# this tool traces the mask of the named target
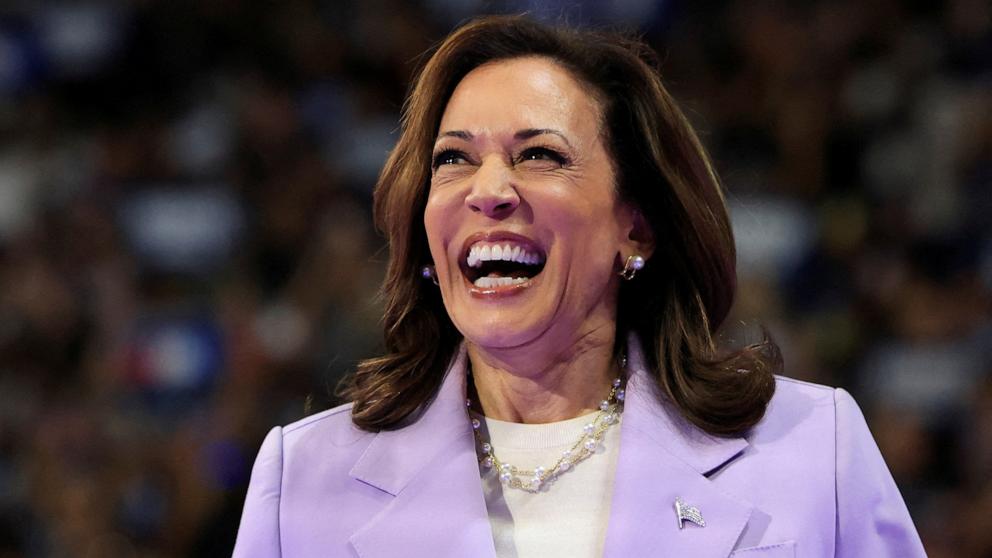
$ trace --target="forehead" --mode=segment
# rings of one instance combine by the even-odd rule
[[[441,122],[441,131],[459,129],[475,134],[489,132],[493,133],[530,128],[557,128],[573,134],[598,133],[601,113],[600,102],[589,92],[591,88],[573,76],[571,72],[549,58],[541,57],[524,57],[487,63],[472,70],[459,82],[447,104]]]

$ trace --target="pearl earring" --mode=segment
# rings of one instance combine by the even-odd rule
[[[435,269],[432,265],[426,265],[421,268],[421,275],[423,279],[430,279],[435,285],[439,285]]]
[[[626,259],[623,270],[619,273],[622,278],[629,281],[633,279],[638,271],[644,267],[645,261],[643,257],[639,255],[631,255]]]

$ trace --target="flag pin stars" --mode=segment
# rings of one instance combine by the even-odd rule
[[[675,502],[675,509],[677,514],[679,529],[683,529],[685,521],[689,521],[701,527],[705,527],[705,522],[698,508],[690,505],[683,501],[680,497],[676,497]]]

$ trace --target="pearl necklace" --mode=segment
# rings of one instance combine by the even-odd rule
[[[600,402],[599,411],[592,421],[584,425],[582,435],[569,449],[564,451],[559,459],[549,467],[540,466],[534,469],[521,469],[499,460],[491,444],[481,434],[481,420],[471,416],[471,423],[477,444],[477,449],[480,464],[484,470],[495,470],[500,481],[507,487],[534,493],[547,489],[553,481],[579,463],[593,455],[599,447],[606,431],[619,421],[625,397],[622,378],[617,378],[613,380],[608,397]],[[466,404],[469,409],[472,405],[471,399],[467,399]],[[625,369],[625,358],[622,363]]]

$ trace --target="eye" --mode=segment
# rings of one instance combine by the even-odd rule
[[[467,155],[461,151],[453,149],[447,149],[439,152],[433,157],[432,165],[432,169],[436,171],[441,165],[456,165],[468,163]]]
[[[516,163],[518,164],[530,161],[544,161],[553,163],[558,167],[564,167],[570,162],[566,156],[554,149],[546,147],[531,147],[522,151],[518,157]]]

